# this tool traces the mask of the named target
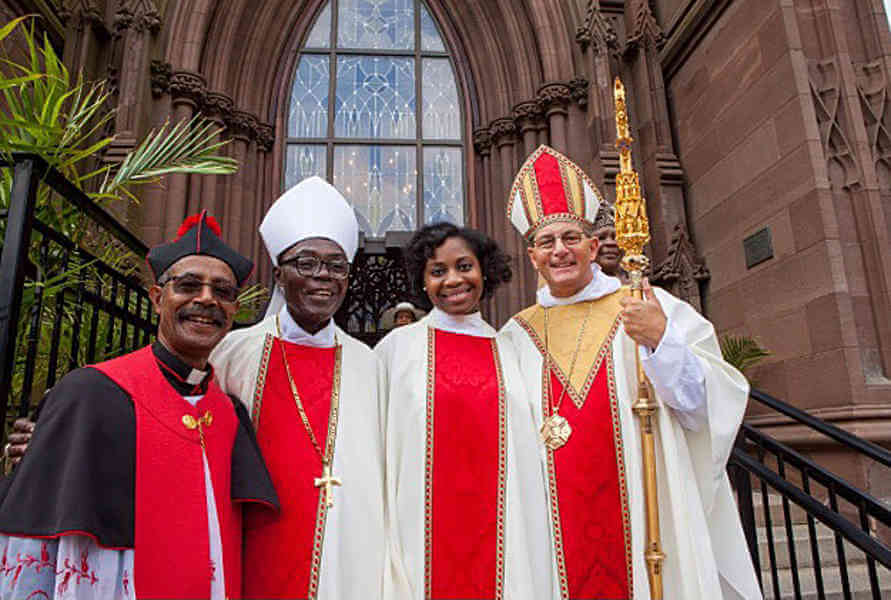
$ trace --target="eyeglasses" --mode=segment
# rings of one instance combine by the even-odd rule
[[[209,286],[214,297],[221,302],[226,303],[233,303],[237,300],[238,294],[238,287],[218,282],[206,282],[192,275],[187,274],[179,276],[172,276],[166,279],[162,282],[158,281],[158,285],[162,287],[172,282],[172,288],[175,293],[186,296],[198,296],[202,291],[205,286]]]
[[[538,238],[533,241],[533,246],[538,249],[543,250],[553,250],[556,243],[556,239],[560,239],[564,246],[569,247],[574,247],[581,243],[585,237],[581,231],[569,231],[557,236],[547,234]]]
[[[347,279],[350,269],[350,263],[343,260],[324,260],[314,256],[297,256],[292,258],[279,262],[279,266],[293,265],[300,276],[307,277],[317,277],[321,272],[322,266],[324,266],[329,276],[334,279]]]

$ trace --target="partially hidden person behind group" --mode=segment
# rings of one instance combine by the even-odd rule
[[[388,408],[387,431],[387,496],[393,567],[387,599],[420,600],[427,598],[482,598],[539,599],[548,588],[536,584],[535,574],[543,570],[531,561],[527,549],[527,532],[546,521],[524,509],[524,502],[537,497],[532,506],[545,506],[539,468],[521,472],[518,464],[536,464],[535,431],[513,350],[495,339],[496,332],[481,316],[479,304],[512,276],[507,256],[484,233],[446,223],[425,226],[414,235],[404,251],[407,272],[414,291],[427,297],[434,308],[417,322],[393,330],[374,348],[384,367]]]
[[[307,178],[286,192],[270,207],[258,229],[274,266],[275,289],[265,318],[253,327],[232,331],[210,356],[223,388],[235,392],[248,408],[259,442],[282,505],[278,515],[250,510],[245,519],[244,594],[250,598],[323,598],[327,600],[373,600],[381,597],[386,545],[384,523],[384,409],[379,391],[378,360],[369,348],[340,329],[332,319],[346,296],[350,266],[358,247],[358,223],[352,208],[336,189],[319,177]]]
[[[159,319],[158,341],[131,354],[69,372],[48,394],[30,446],[15,471],[0,484],[0,549],[3,559],[0,598],[130,599],[135,598],[241,598],[242,563],[242,503],[252,503],[271,516],[279,503],[260,454],[247,412],[238,400],[223,393],[207,357],[231,327],[239,289],[252,270],[252,263],[224,244],[216,221],[204,212],[185,221],[175,241],[153,248],[146,257],[155,280],[148,293]]]
[[[539,430],[547,504],[538,510],[548,525],[529,533],[531,547],[547,552],[547,559],[536,558],[537,569],[548,563],[553,574],[553,590],[540,598],[562,599],[607,598],[642,600],[651,598],[645,556],[646,526],[639,421],[631,411],[637,395],[636,343],[640,348],[640,360],[658,398],[656,466],[663,563],[664,598],[691,600],[738,599],[757,600],[761,595],[725,469],[747,403],[748,382],[722,358],[713,326],[689,305],[643,281],[644,299],[635,299],[617,278],[606,275],[595,261],[599,242],[589,234],[603,198],[582,169],[554,149],[542,145],[523,163],[509,195],[508,218],[527,241],[529,261],[547,284],[537,291],[536,304],[519,313],[499,331],[499,340],[515,349]],[[539,463],[520,467],[538,469]]]

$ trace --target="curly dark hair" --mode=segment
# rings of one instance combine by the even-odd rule
[[[470,247],[480,264],[484,282],[481,299],[489,298],[501,284],[510,281],[512,274],[509,256],[502,251],[496,242],[482,232],[469,228],[457,226],[446,221],[425,226],[416,232],[403,250],[406,270],[417,301],[426,307],[430,307],[429,299],[424,291],[424,275],[427,262],[447,239],[458,236]]]

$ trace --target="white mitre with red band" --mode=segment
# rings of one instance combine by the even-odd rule
[[[602,196],[590,179],[578,165],[549,146],[541,145],[527,158],[516,176],[509,195],[507,216],[516,229],[528,240],[543,226],[556,221],[572,221],[591,223],[595,221],[599,207],[606,204]]]

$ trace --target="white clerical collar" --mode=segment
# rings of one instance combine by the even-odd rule
[[[327,325],[315,334],[310,334],[298,325],[290,314],[285,304],[278,313],[279,318],[281,338],[285,341],[300,345],[323,348],[329,348],[336,346],[335,329],[335,325],[332,318]]]
[[[537,290],[537,303],[545,308],[561,305],[568,305],[600,298],[615,292],[621,288],[621,283],[618,278],[606,275],[595,262],[591,266],[593,278],[584,288],[572,296],[564,297],[556,297],[552,295],[547,285]]]
[[[433,328],[445,331],[473,336],[490,338],[495,336],[496,332],[492,326],[484,321],[479,311],[466,315],[452,315],[447,313],[436,307],[434,307],[428,315],[429,323]]]

